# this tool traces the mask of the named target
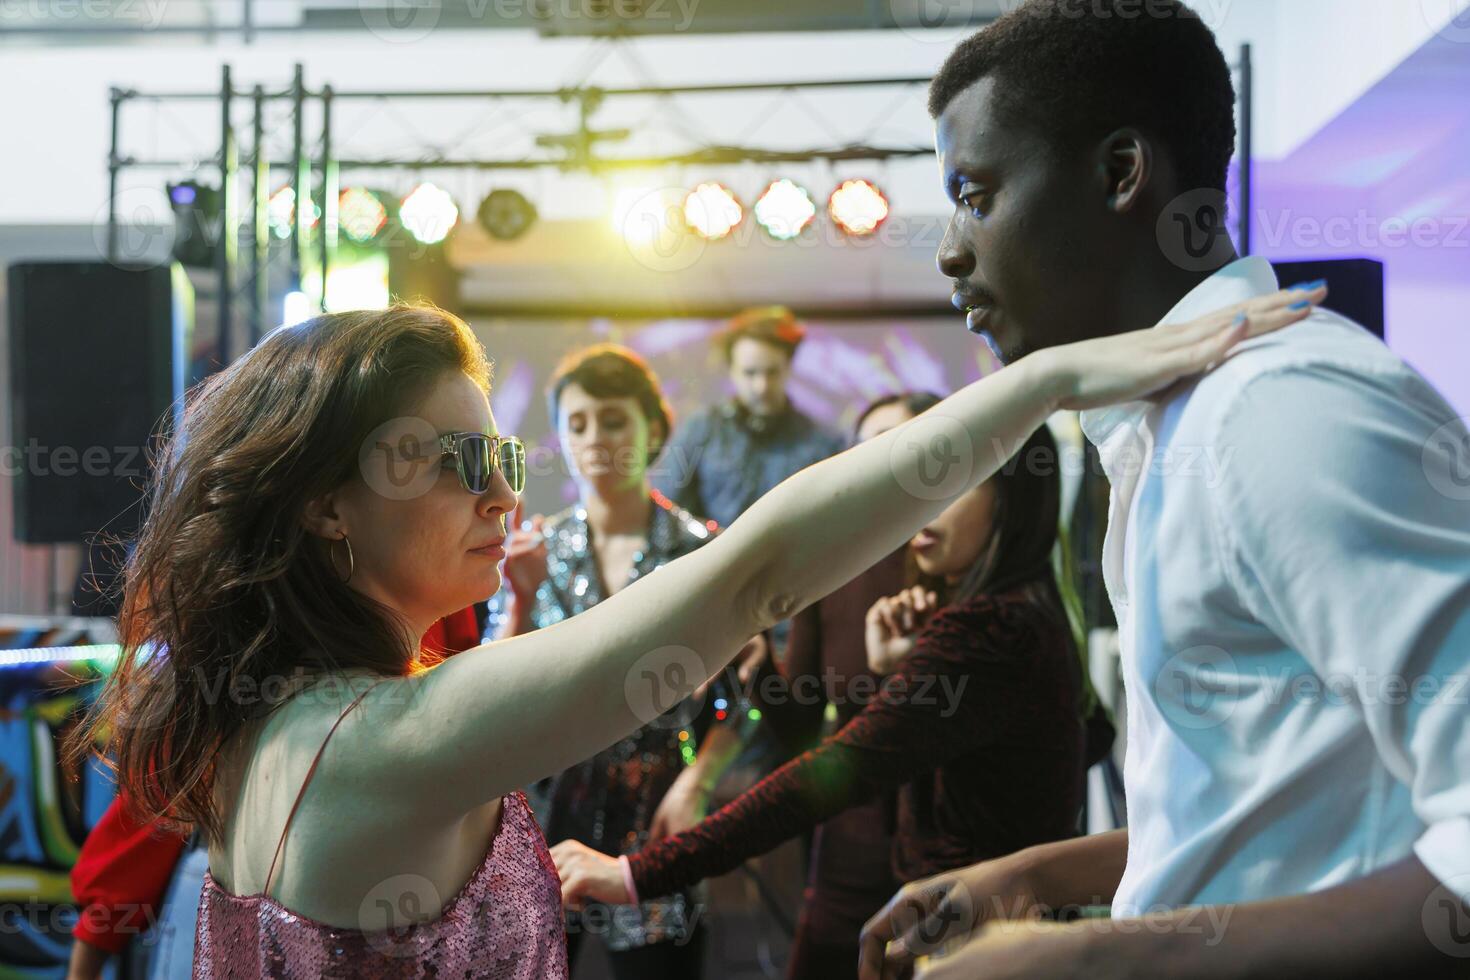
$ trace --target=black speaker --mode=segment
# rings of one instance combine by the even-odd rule
[[[1385,339],[1385,317],[1384,268],[1380,261],[1369,259],[1272,262],[1281,286],[1288,287],[1300,283],[1326,279],[1330,292],[1323,306],[1359,323],[1381,339]]]
[[[140,525],[151,435],[172,431],[173,413],[181,408],[193,316],[193,290],[180,265],[124,269],[105,262],[18,262],[8,269],[8,318],[12,431],[9,466],[13,473],[15,538],[37,544],[79,542],[98,531],[129,537]]]

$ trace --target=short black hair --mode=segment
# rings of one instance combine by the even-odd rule
[[[928,110],[936,120],[960,92],[986,77],[995,78],[996,112],[1006,121],[1029,129],[1065,151],[1076,151],[1120,128],[1132,125],[1157,139],[1177,169],[1181,191],[1201,189],[1224,191],[1236,137],[1235,94],[1231,71],[1209,27],[1190,8],[1176,0],[1029,0],[957,45],[930,84]]]
[[[649,446],[649,464],[654,461],[672,432],[673,412],[664,396],[657,376],[647,362],[631,349],[616,344],[604,343],[573,351],[565,356],[554,370],[548,388],[548,409],[553,427],[558,426],[559,400],[567,385],[576,384],[594,398],[630,397],[636,400],[649,423],[662,425],[662,432]]]

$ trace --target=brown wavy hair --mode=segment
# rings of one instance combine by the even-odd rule
[[[302,683],[344,670],[396,677],[413,672],[416,638],[394,612],[344,584],[326,542],[307,531],[301,519],[307,502],[360,477],[359,448],[384,421],[410,414],[440,379],[458,370],[489,392],[490,365],[480,344],[464,321],[432,306],[398,305],[386,310],[329,314],[274,331],[246,355],[189,391],[180,430],[155,442],[148,514],[122,576],[119,660],[90,715],[68,742],[74,762],[97,747],[139,819],[177,828],[197,826],[216,840],[224,823],[213,802],[215,764],[222,749],[247,725],[267,715]]]

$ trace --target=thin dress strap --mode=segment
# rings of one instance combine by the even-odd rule
[[[304,779],[295,801],[290,811],[273,857],[262,894],[268,897],[275,867],[292,820],[304,797],[305,792],[330,739],[347,715],[382,681],[380,680],[371,685],[363,691],[345,708],[324,739]]]

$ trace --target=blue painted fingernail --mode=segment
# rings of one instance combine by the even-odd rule
[[[1297,303],[1293,304],[1288,307],[1288,310],[1293,311],[1301,311],[1310,308],[1313,304],[1309,301],[1302,301]]]
[[[1314,291],[1327,285],[1327,281],[1323,279],[1302,283],[1292,286],[1290,291]]]
[[[1232,322],[1232,327],[1244,324],[1248,318],[1246,313],[1239,313]]]

